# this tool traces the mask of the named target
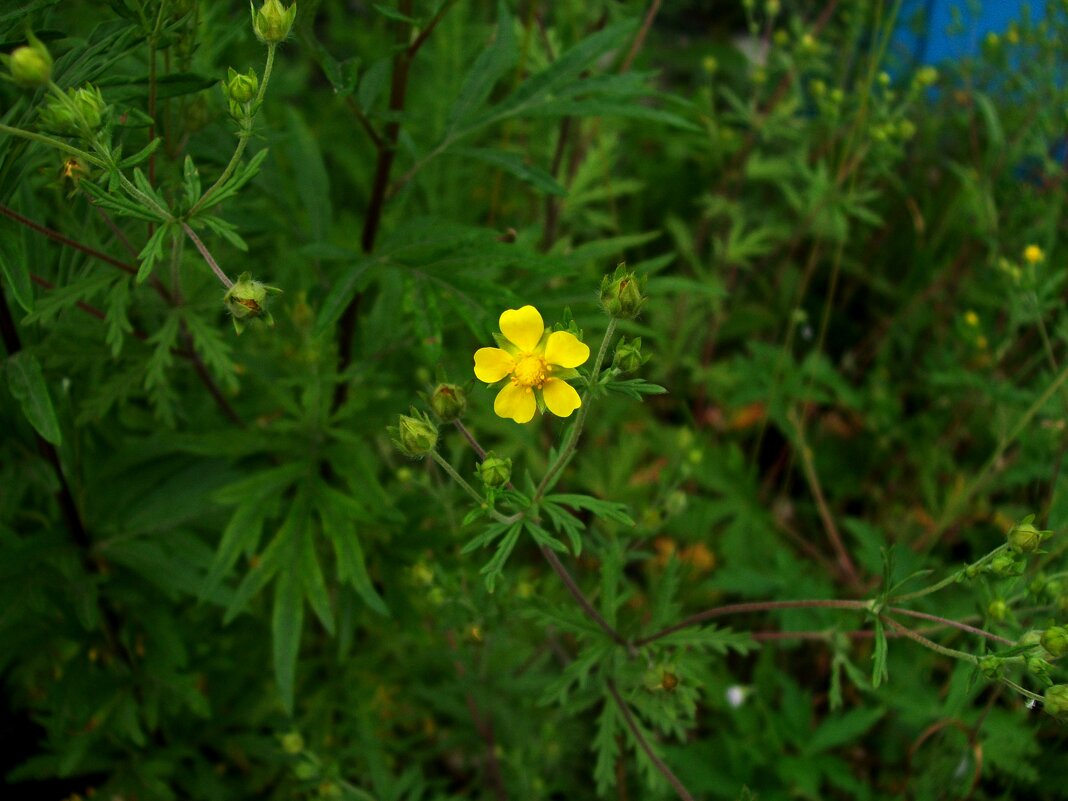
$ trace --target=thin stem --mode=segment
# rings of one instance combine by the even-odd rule
[[[911,630],[889,617],[880,614],[880,619],[886,624],[902,635],[913,640],[928,649],[945,656],[974,664],[978,663],[979,659],[975,655],[940,645]]]
[[[267,56],[263,75],[256,98],[253,102],[252,111],[248,118],[242,121],[237,145],[234,153],[222,174],[191,208],[187,216],[192,217],[219,188],[229,180],[239,164],[252,133],[252,125],[265,96],[266,90],[272,73],[277,45],[273,44],[268,44]]]
[[[541,551],[544,557],[557,575],[563,582],[574,599],[579,605],[590,620],[604,630],[615,643],[626,649],[631,656],[636,656],[635,646],[627,641],[593,606],[554,551],[546,546],[542,546]]]
[[[7,217],[20,224],[59,243],[77,250],[92,257],[131,274],[137,274],[137,268],[81,243],[36,222],[5,206],[0,203],[0,215]]]
[[[734,614],[745,614],[787,609],[816,608],[823,608],[859,611],[867,611],[871,609],[870,601],[854,600],[816,599],[808,600],[751,602],[726,605],[709,609],[688,617],[677,623],[637,640],[634,645],[641,647],[667,636],[677,631],[717,618]]]
[[[1015,645],[1015,642],[971,625],[958,621],[936,615],[897,607],[886,607],[885,612],[897,614],[934,622],[992,640],[1010,646]]]
[[[108,166],[105,162],[89,153],[60,140],[46,135],[36,133],[5,125],[0,124],[0,132],[38,142],[75,156],[95,166],[103,168]]]
[[[433,31],[440,22],[451,7],[455,4],[456,0],[446,0],[439,10],[412,42],[407,51],[408,58],[413,58],[425,43]]]
[[[684,801],[694,801],[693,797],[682,782],[654,751],[641,732],[635,721],[632,713],[620,695],[614,683],[608,679],[607,688],[623,717],[626,725],[637,743],[660,773],[666,778],[678,795]]]
[[[467,428],[463,424],[459,419],[455,419],[453,424],[462,434],[481,460],[485,460],[487,453],[478,442]]]
[[[983,483],[1008,449],[1024,429],[1068,379],[1068,367],[1065,367],[1038,398],[1022,415],[1006,437],[999,444],[975,477],[962,493],[958,495],[947,505],[935,530],[930,538],[931,545],[952,524],[959,509],[969,503],[981,487]]]
[[[1024,688],[1006,677],[1002,677],[1000,681],[1019,693],[1032,700],[1040,702],[1044,702],[1044,698],[1037,694]]]
[[[1008,544],[1003,544],[970,565],[949,575],[938,582],[926,588],[902,595],[892,597],[888,600],[898,602],[912,600],[930,595],[958,582],[960,576],[969,568],[978,569],[1008,548]]]
[[[184,231],[194,244],[209,266],[222,283],[229,289],[233,286],[233,282],[218,265],[207,248],[194,231],[187,223],[183,222],[181,224]]]
[[[549,468],[537,488],[532,499],[531,505],[536,505],[550,486],[553,480],[566,465],[573,455],[578,443],[588,411],[590,399],[602,366],[606,352],[615,332],[618,322],[615,318],[611,318],[595,360],[586,390],[583,394],[580,407],[566,443],[555,461]]]
[[[479,493],[435,450],[430,452],[432,459],[476,501],[481,505],[485,503],[485,498]]]

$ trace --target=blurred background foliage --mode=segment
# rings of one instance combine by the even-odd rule
[[[532,542],[520,542],[491,593],[486,592],[463,495],[432,462],[410,462],[391,448],[384,429],[440,379],[468,385],[467,425],[485,446],[513,459],[516,478],[541,474],[565,423],[549,416],[522,427],[492,415],[492,393],[471,381],[471,360],[504,309],[534,303],[550,325],[569,312],[592,344],[608,323],[596,301],[600,277],[622,261],[649,278],[643,315],[620,326],[652,356],[640,374],[670,391],[639,403],[617,394],[601,399],[561,487],[626,505],[635,525],[585,512],[582,555],[562,557],[601,613],[630,640],[725,601],[870,597],[893,545],[897,578],[927,568],[939,577],[999,545],[1013,521],[1031,513],[1056,536],[1023,577],[984,577],[917,605],[1011,640],[1065,618],[1067,598],[1055,572],[1068,524],[1063,224],[1066,87],[1060,72],[1068,19],[1061,1],[984,39],[977,55],[930,69],[901,58],[894,32],[924,22],[898,3],[780,2],[301,0],[293,33],[281,47],[247,153],[262,158],[257,175],[214,211],[222,222],[199,230],[222,268],[284,289],[271,304],[275,323],[233,334],[218,283],[189,241],[167,248],[148,282],[134,281],[154,224],[101,211],[81,183],[107,178],[37,142],[0,134],[0,252],[5,368],[0,397],[0,710],[6,798],[128,798],[575,799],[676,797],[650,753],[665,760],[694,798],[1066,798],[1065,726],[965,664],[891,638],[886,683],[871,685],[872,633],[860,612],[797,608],[741,618],[627,656],[585,621]],[[232,157],[236,129],[219,86],[228,68],[263,71],[264,53],[242,4],[192,0],[15,0],[0,8],[0,50],[11,52],[32,28],[51,51],[61,88],[95,84],[111,108],[110,136],[129,154],[160,138],[145,174],[164,199],[179,206],[195,175],[210,185]],[[35,131],[44,94],[1,83],[0,123]],[[478,463],[463,436],[443,426],[439,450],[467,477]],[[983,641],[942,629],[938,642],[978,654]]]

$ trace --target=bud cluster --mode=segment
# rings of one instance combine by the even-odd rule
[[[503,458],[490,451],[478,467],[479,478],[488,488],[500,488],[505,486],[509,483],[511,478],[512,462],[511,458]]]
[[[297,6],[295,2],[287,8],[283,7],[280,0],[265,0],[258,12],[250,1],[254,33],[261,42],[270,45],[276,45],[285,40],[289,35],[297,15]]]
[[[259,89],[259,80],[255,71],[251,67],[245,75],[229,67],[227,79],[223,82],[222,87],[224,94],[228,100],[230,113],[233,118],[239,120],[249,117],[252,113],[251,104]]]
[[[90,84],[76,89],[68,89],[65,96],[51,96],[40,112],[40,120],[43,127],[61,135],[91,137],[103,124],[107,109],[107,105],[99,89]]]

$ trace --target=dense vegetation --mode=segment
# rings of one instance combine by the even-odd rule
[[[1067,798],[1068,638],[1068,317],[1064,312],[1065,83],[1059,43],[1068,40],[1068,10],[1061,1],[984,40],[981,55],[933,68],[902,59],[893,32],[914,24],[897,2],[457,0],[257,0],[253,8],[204,0],[16,0],[0,6],[0,375],[0,731],[6,798],[227,799],[897,799]]]

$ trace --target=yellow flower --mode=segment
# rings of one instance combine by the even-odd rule
[[[965,313],[964,318],[966,324],[971,327],[978,327],[980,322],[979,318],[976,312],[972,310],[970,310]]]
[[[563,380],[577,375],[574,369],[585,363],[590,355],[590,348],[571,333],[564,331],[547,332],[540,314],[533,306],[527,305],[517,310],[509,309],[502,313],[498,324],[503,337],[497,338],[501,348],[480,348],[474,355],[474,373],[478,379],[488,384],[494,384],[508,377],[493,403],[496,415],[522,423],[529,422],[541,405],[557,416],[568,417],[581,406],[581,400],[576,390]]]
[[[1027,246],[1024,250],[1023,256],[1025,261],[1033,265],[1041,262],[1044,258],[1044,254],[1041,248],[1036,245],[1032,244]]]

